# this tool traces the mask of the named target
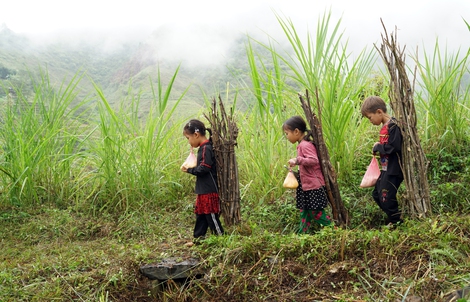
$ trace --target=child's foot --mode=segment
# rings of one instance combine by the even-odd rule
[[[394,229],[403,224],[403,222],[401,219],[400,221],[394,222],[389,222],[385,227],[390,229]]]
[[[198,238],[194,238],[193,241],[194,245],[201,245],[203,242],[205,238],[203,237],[196,237]]]

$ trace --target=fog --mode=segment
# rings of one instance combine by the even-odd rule
[[[383,32],[381,18],[390,32],[398,30],[398,41],[409,50],[420,48],[432,49],[438,37],[441,47],[446,46],[451,52],[460,49],[466,53],[470,46],[470,32],[464,21],[470,22],[470,0],[421,0],[403,1],[338,0],[332,1],[323,0],[307,1],[264,0],[220,1],[213,0],[191,1],[147,1],[139,0],[131,1],[85,0],[72,4],[67,1],[56,0],[28,1],[17,0],[1,4],[0,11],[0,22],[16,33],[28,36],[38,43],[51,43],[59,40],[72,45],[86,42],[99,44],[104,51],[111,51],[125,43],[155,43],[158,60],[169,59],[202,64],[209,64],[225,58],[233,40],[241,35],[249,35],[258,39],[265,39],[268,35],[282,43],[285,38],[276,16],[291,20],[301,37],[306,37],[307,30],[313,36],[319,19],[326,13],[331,12],[330,25],[334,25],[341,19],[340,31],[344,34],[344,42],[348,41],[348,49],[353,53],[358,53],[365,48],[371,48],[376,43],[380,43]]]

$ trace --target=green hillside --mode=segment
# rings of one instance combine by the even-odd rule
[[[232,73],[234,68],[228,68],[235,65],[237,71],[248,69],[244,44],[246,37],[240,36],[234,44],[230,60],[214,65],[208,65],[204,66],[191,62],[175,59],[158,59],[155,40],[159,40],[157,34],[151,35],[145,42],[135,43],[123,43],[111,50],[106,44],[93,41],[75,41],[74,43],[58,41],[40,44],[24,36],[16,34],[4,26],[0,31],[0,80],[4,88],[0,93],[0,97],[5,97],[9,87],[21,88],[22,93],[33,92],[31,78],[39,78],[42,74],[47,75],[52,85],[58,89],[65,83],[69,83],[73,77],[81,78],[75,90],[78,101],[88,98],[96,98],[95,91],[92,81],[103,90],[108,101],[112,104],[116,104],[129,98],[131,93],[133,97],[140,97],[142,114],[145,114],[152,99],[152,85],[156,85],[158,77],[164,85],[169,81],[179,66],[179,71],[175,81],[170,99],[177,100],[184,92],[186,96],[181,100],[179,112],[198,112],[204,103],[204,94],[208,97],[215,97],[226,92],[227,83],[232,86],[237,80]],[[235,88],[230,93],[236,93]]]

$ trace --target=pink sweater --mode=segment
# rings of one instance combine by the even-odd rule
[[[325,181],[321,170],[321,166],[318,158],[317,151],[313,143],[308,141],[302,140],[297,147],[297,163],[299,167],[302,189],[305,191],[321,188],[320,187],[325,185]]]

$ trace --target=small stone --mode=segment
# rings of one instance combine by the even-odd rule
[[[345,262],[339,262],[331,265],[329,269],[329,273],[334,274],[338,273],[341,270],[345,270],[347,266],[347,263]]]
[[[145,276],[151,280],[159,280],[178,279],[182,279],[197,275],[198,273],[196,269],[199,263],[198,259],[190,258],[185,260],[176,258],[167,258],[156,264],[151,264],[145,265],[140,267],[140,273]]]
[[[409,296],[405,298],[405,302],[421,302],[423,301],[421,297],[415,296]]]

